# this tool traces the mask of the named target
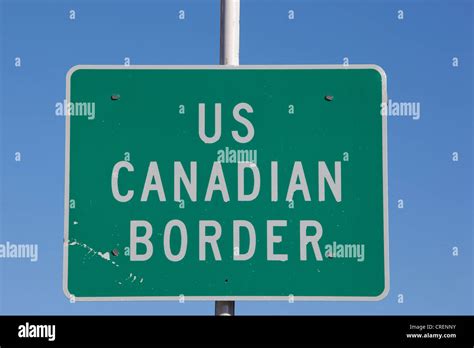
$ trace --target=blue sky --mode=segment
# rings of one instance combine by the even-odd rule
[[[417,120],[407,117],[389,117],[388,137],[389,141],[390,267],[391,289],[389,294],[382,302],[307,302],[301,303],[269,302],[237,302],[237,314],[473,314],[473,226],[472,221],[473,49],[473,1],[316,1],[288,0],[272,1],[242,0],[240,64],[341,64],[346,56],[351,64],[373,63],[383,67],[388,77],[388,97],[396,102],[420,102],[421,117]],[[133,64],[219,64],[219,1],[181,1],[22,1],[0,0],[0,243],[38,243],[40,259],[35,263],[26,260],[0,259],[0,314],[214,314],[213,302],[157,303],[69,303],[62,291],[62,261],[64,174],[64,118],[55,115],[55,104],[65,98],[65,76],[68,69],[76,64],[122,64],[127,56]],[[75,10],[76,20],[69,20],[69,10]],[[178,20],[179,10],[185,10],[185,20]],[[459,152],[459,161],[452,161],[452,152]],[[396,207],[399,199],[405,201],[403,210]],[[294,10],[295,20],[288,20],[289,10]],[[21,67],[15,67],[15,57],[21,57]],[[15,161],[15,152],[21,152],[21,162]],[[453,256],[453,247],[459,248],[459,256]],[[458,57],[458,67],[453,66],[453,57]],[[399,19],[399,9],[403,11],[403,20]],[[404,301],[397,303],[401,293]]]

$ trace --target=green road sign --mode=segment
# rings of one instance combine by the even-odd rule
[[[371,65],[329,66],[75,66],[67,74],[65,209],[64,292],[78,300],[379,300],[385,297],[389,289],[386,117],[381,116],[386,97],[386,76],[381,68]]]

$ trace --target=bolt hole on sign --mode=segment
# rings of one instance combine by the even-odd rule
[[[387,99],[385,72],[376,65],[295,66],[75,66],[67,73],[64,275],[64,292],[70,299],[83,300],[379,300],[387,295],[389,288],[387,174],[387,121],[381,110]]]

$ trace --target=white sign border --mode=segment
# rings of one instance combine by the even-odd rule
[[[383,184],[384,235],[384,290],[379,296],[294,296],[290,293],[286,296],[186,296],[186,294],[179,294],[175,296],[135,296],[125,297],[121,296],[111,297],[77,297],[69,292],[68,285],[69,211],[69,180],[70,128],[70,116],[67,109],[66,116],[65,153],[65,186],[63,264],[63,292],[69,300],[80,301],[187,301],[285,301],[293,300],[298,301],[380,301],[388,295],[390,286],[389,268],[388,199],[388,172],[387,153],[388,149],[387,136],[387,115],[381,115],[382,119]],[[351,64],[349,65],[241,65],[237,66],[221,65],[132,65],[128,66],[122,65],[77,65],[68,70],[66,77],[66,102],[70,103],[70,84],[73,73],[78,70],[107,70],[138,70],[163,70],[167,69],[192,70],[255,70],[259,69],[274,70],[280,69],[284,70],[297,69],[313,70],[320,69],[332,70],[339,69],[374,69],[381,75],[382,85],[382,103],[387,104],[387,79],[385,71],[379,66],[374,64]]]

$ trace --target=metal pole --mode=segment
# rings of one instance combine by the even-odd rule
[[[235,66],[239,65],[240,23],[240,0],[221,0],[220,27],[220,65],[231,65]],[[215,301],[215,316],[233,316],[235,313],[235,301]]]
[[[218,316],[234,316],[235,312],[235,302],[233,301],[216,301],[215,304],[215,315]]]
[[[239,65],[240,23],[240,0],[221,0],[220,29],[220,65]]]

